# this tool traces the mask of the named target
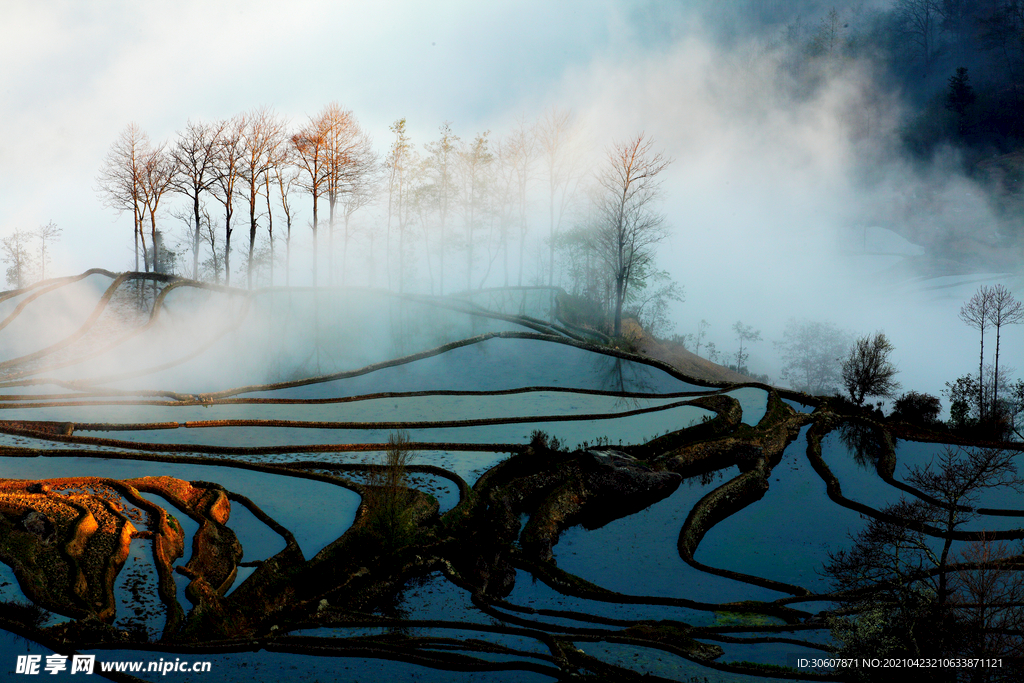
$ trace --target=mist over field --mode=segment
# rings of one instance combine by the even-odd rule
[[[79,10],[70,16],[24,3],[11,9],[24,28],[9,37],[5,54],[23,65],[6,77],[5,115],[20,133],[4,142],[3,235],[53,220],[64,232],[51,248],[49,273],[70,275],[98,265],[116,271],[134,268],[130,214],[104,208],[97,177],[113,141],[133,121],[153,143],[172,146],[188,122],[212,122],[271,106],[291,136],[331,100],[352,113],[383,164],[396,139],[389,127],[404,117],[409,149],[424,160],[445,121],[466,148],[483,135],[490,154],[559,111],[572,117],[571,189],[556,234],[593,224],[595,182],[612,147],[642,132],[670,163],[659,177],[666,238],[656,246],[653,265],[685,289],[685,302],[670,302],[664,334],[694,334],[702,318],[725,364],[739,342],[730,328],[738,320],[762,332],[762,341],[750,345],[749,371],[783,383],[777,348],[788,319],[826,321],[861,335],[883,329],[894,343],[903,386],[933,393],[972,367],[975,335],[956,315],[979,284],[1002,283],[1021,295],[1021,207],[1012,164],[1021,137],[1002,113],[1007,73],[990,41],[935,20],[933,53],[921,55],[900,19],[901,5],[884,2],[801,3],[586,3],[562,5],[450,5],[431,11],[398,3],[358,10],[311,3],[301,12],[279,13],[272,4],[225,2],[204,10],[200,23],[135,7],[107,26],[101,11]],[[374,200],[352,214],[348,254],[335,242],[336,275],[326,276],[326,200],[320,207],[320,282],[438,294],[441,258],[445,258],[446,291],[510,284],[548,284],[551,210],[543,155],[537,153],[528,166],[523,221],[500,246],[494,212],[476,227],[477,253],[466,254],[466,210],[447,216],[448,244],[438,247],[436,208],[411,210],[404,253],[398,256],[386,181],[377,182]],[[175,273],[192,277],[187,221],[188,198],[169,193],[156,213],[166,250],[176,252]],[[311,203],[309,191],[293,189],[292,285],[312,283]],[[963,61],[980,96],[966,134],[956,134],[954,114],[942,106],[948,79]],[[232,248],[232,285],[244,284],[249,211],[236,199]],[[282,285],[283,215],[275,204],[275,285]],[[560,244],[552,284],[574,291],[568,258]],[[212,231],[223,230],[223,206],[206,196]],[[267,208],[260,207],[256,248],[267,252]],[[965,21],[988,21],[999,3],[981,3]],[[1006,330],[1007,349],[1022,348],[1022,331]],[[54,40],[25,42],[33,30]],[[297,18],[313,13],[324,19],[311,25]],[[271,285],[264,263],[256,284]],[[402,18],[384,25],[385,11]]]
[[[328,0],[185,0],[177,4],[10,0],[0,11],[0,243],[0,670],[139,674],[203,672],[204,681],[254,680],[593,681],[887,680],[880,662],[942,666],[943,681],[1019,681],[1024,653],[1024,5],[1018,0],[561,0],[341,3]]]

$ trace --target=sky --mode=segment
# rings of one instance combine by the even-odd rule
[[[888,329],[900,348],[925,346],[922,339],[947,334],[948,350],[903,355],[909,377],[938,393],[937,365],[948,375],[969,371],[973,335],[954,318],[975,281],[950,289],[912,288],[897,300],[876,271],[888,262],[841,259],[848,236],[870,224],[912,233],[941,223],[950,230],[984,229],[993,220],[975,188],[940,159],[927,169],[913,168],[892,151],[904,111],[897,95],[876,90],[869,65],[841,64],[827,86],[799,99],[787,93],[777,35],[737,32],[735,23],[694,9],[708,3],[594,0],[464,2],[201,0],[167,2],[6,0],[0,12],[0,109],[8,133],[0,138],[0,237],[54,220],[64,231],[53,251],[52,273],[70,275],[94,266],[119,271],[132,266],[131,218],[106,208],[97,194],[97,173],[111,144],[128,123],[135,122],[156,142],[171,140],[189,119],[217,120],[266,104],[296,125],[333,100],[352,112],[382,150],[388,145],[390,123],[403,116],[417,145],[430,140],[444,120],[465,140],[486,129],[500,135],[520,117],[534,120],[551,107],[571,108],[585,128],[588,151],[596,164],[609,144],[643,131],[674,161],[664,179],[664,209],[671,233],[658,263],[686,288],[687,301],[672,310],[680,333],[692,332],[702,317],[712,322],[711,338],[724,350],[736,344],[728,329],[738,319],[763,329],[765,341],[751,349],[751,369],[778,373],[772,345],[789,317],[827,319],[859,333]],[[936,204],[913,203],[923,195],[948,198],[958,207],[955,221]],[[1006,280],[1002,272],[984,273],[979,281]],[[909,309],[929,313],[910,323]]]

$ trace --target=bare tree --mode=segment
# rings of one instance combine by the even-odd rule
[[[157,240],[157,214],[162,198],[171,188],[176,172],[174,161],[164,150],[163,143],[160,147],[150,150],[142,160],[142,170],[140,188],[143,202],[146,212],[149,216],[153,246],[153,271],[158,272],[160,263],[159,256],[160,245]]]
[[[243,131],[247,122],[244,113],[222,123],[222,130],[217,147],[216,166],[216,180],[213,194],[225,209],[225,227],[224,262],[225,284],[230,286],[230,256],[232,228],[231,224],[237,187],[240,177],[243,160]]]
[[[936,10],[941,19],[940,24],[942,31],[951,36],[952,56],[954,64],[960,65],[964,63],[972,34],[976,28],[974,19],[972,15],[975,10],[975,2],[971,0],[938,0]]]
[[[329,209],[328,232],[328,284],[333,284],[334,272],[334,239],[336,220],[336,209],[340,196],[344,192],[346,177],[349,171],[349,150],[351,143],[353,118],[350,111],[342,110],[338,102],[330,102],[320,114],[325,127],[326,137],[326,191]]]
[[[355,193],[360,194],[365,203],[366,193],[365,182],[372,175],[376,160],[371,141],[362,131],[351,111],[343,110],[335,101],[325,107],[320,116],[325,133],[326,167],[325,171],[326,191],[329,204],[328,282],[333,282],[334,272],[334,238],[336,223],[336,209],[339,202],[345,203],[343,197]],[[350,201],[347,206],[345,247],[347,252],[347,230],[351,213],[363,204]]]
[[[297,169],[293,167],[294,155],[294,150],[282,127],[275,136],[270,154],[274,162],[263,177],[265,187],[264,192],[267,209],[267,227],[269,247],[269,281],[273,286],[276,260],[276,244],[273,230],[272,185],[277,182],[281,190],[281,203],[286,219],[286,251],[290,251],[290,239],[292,220],[292,211],[287,201],[287,197],[281,182],[284,173],[288,173],[293,182],[297,175]],[[288,267],[286,263],[286,281],[288,278]]]
[[[313,276],[314,286],[318,285],[318,200],[327,190],[328,157],[328,136],[327,123],[320,114],[310,118],[306,125],[298,132],[292,136],[291,141],[296,153],[296,160],[300,171],[299,186],[312,196],[312,221],[311,226],[313,233]]]
[[[816,53],[821,55],[830,62],[834,62],[842,49],[844,35],[846,24],[837,9],[833,7],[820,22],[812,39],[812,47]]]
[[[829,620],[842,657],[907,653],[937,656],[946,653],[962,656],[965,636],[986,635],[982,602],[988,600],[998,603],[997,593],[1015,598],[1000,606],[1011,611],[994,615],[1003,623],[1020,623],[1020,575],[1002,578],[1018,584],[1017,588],[992,584],[992,572],[1006,566],[989,552],[970,549],[963,558],[975,567],[956,566],[950,561],[953,538],[976,515],[981,492],[995,488],[1022,489],[1012,452],[995,449],[963,449],[946,447],[933,464],[912,468],[906,482],[917,490],[919,497],[887,506],[852,538],[853,548],[830,554],[824,572],[843,603],[852,604],[846,612],[857,615],[853,620],[836,617]],[[970,613],[972,623],[950,622],[950,613]],[[967,626],[983,627],[973,635],[964,631]],[[1020,630],[1010,644],[1020,648]],[[1000,650],[994,656],[1006,656],[1015,652]]]
[[[992,298],[992,291],[988,286],[982,285],[970,300],[964,304],[960,311],[959,316],[962,321],[969,326],[979,330],[981,338],[980,346],[978,394],[978,412],[979,420],[983,420],[985,415],[984,382],[984,332],[992,325],[991,312],[993,307]]]
[[[55,241],[60,237],[62,230],[51,220],[46,224],[41,226],[34,232],[34,236],[39,240],[40,244],[38,261],[40,269],[40,279],[45,280],[45,268],[50,259],[48,252],[48,243]]]
[[[697,331],[694,335],[695,348],[694,353],[699,356],[700,348],[707,333],[707,329],[710,327],[710,323],[705,319],[701,319],[697,327]]]
[[[898,390],[900,385],[895,379],[898,370],[889,359],[894,347],[883,333],[879,332],[872,336],[867,336],[857,339],[842,366],[842,381],[852,401],[861,406],[866,396],[892,397]]]
[[[528,217],[528,190],[534,178],[534,164],[537,158],[539,146],[536,129],[528,127],[523,119],[519,119],[514,128],[504,141],[502,150],[505,156],[504,163],[509,166],[510,184],[513,191],[513,219],[518,228],[519,255],[518,262],[518,277],[517,284],[521,286],[523,277],[526,236],[529,224]],[[506,264],[506,286],[508,285]],[[553,255],[553,250],[549,255]]]
[[[293,164],[295,151],[294,147],[286,147],[282,150],[283,154],[282,162],[272,169],[273,180],[276,184],[280,195],[279,202],[284,213],[286,222],[286,254],[285,258],[286,278],[286,285],[290,285],[290,252],[292,227],[296,213],[290,198],[294,187],[298,184],[300,169]],[[271,240],[271,249],[273,254],[273,240]],[[268,183],[271,178],[268,174]]]
[[[977,24],[982,44],[1001,62],[1001,69],[1005,75],[1005,82],[1019,84],[1024,76],[1024,4],[1018,0],[994,0],[984,3],[972,3],[977,7],[980,14]],[[1015,111],[1020,111],[1022,104],[1021,87],[1012,87],[1007,89]],[[1021,133],[1019,118],[1015,133]]]
[[[528,194],[536,153],[536,140],[532,130],[528,127],[523,119],[519,118],[514,129],[506,136],[498,140],[494,147],[490,194],[490,209],[498,227],[498,253],[503,257],[504,286],[510,285],[509,248],[510,235],[514,232],[519,243],[518,284],[522,285],[525,249],[525,239],[528,226]]]
[[[930,71],[932,60],[937,50],[936,39],[940,16],[938,9],[938,0],[896,0],[894,4],[899,34],[906,43],[910,52],[921,58],[926,75]]]
[[[652,337],[663,337],[675,327],[669,316],[669,306],[672,301],[681,303],[686,300],[683,287],[671,279],[668,271],[651,270],[643,273],[642,286],[633,286],[629,311],[629,315],[635,319],[642,329]]]
[[[936,565],[939,571],[938,597],[940,604],[945,603],[949,594],[947,577],[954,532],[977,515],[976,510],[981,492],[987,489],[1010,488],[1019,491],[1024,487],[1024,482],[1017,474],[1015,462],[1015,452],[998,449],[945,447],[938,457],[937,468],[932,466],[913,466],[906,478],[907,483],[923,493],[938,504],[932,515],[937,525],[943,532],[943,543]]]
[[[33,267],[33,258],[28,244],[31,236],[27,231],[15,230],[13,234],[2,239],[2,261],[9,266],[6,270],[6,282],[17,289],[21,289],[29,284]]]
[[[666,235],[663,216],[655,210],[655,204],[660,197],[660,181],[658,177],[672,161],[660,153],[653,152],[654,141],[641,133],[628,140],[616,144],[609,150],[606,161],[596,178],[601,189],[598,198],[599,226],[596,234],[599,252],[613,281],[615,302],[613,336],[621,336],[622,307],[628,293],[627,289],[636,275],[647,271],[654,258],[654,248]]]
[[[438,217],[439,237],[438,251],[439,255],[439,293],[444,295],[445,255],[448,245],[446,234],[447,226],[457,195],[456,172],[456,156],[460,139],[452,132],[450,122],[446,121],[439,128],[439,137],[436,142],[427,144],[426,172],[431,188],[431,197]]]
[[[491,167],[494,157],[489,148],[488,130],[477,135],[471,144],[463,144],[460,148],[458,156],[461,191],[460,207],[465,228],[467,262],[466,287],[467,291],[472,289],[472,279],[474,256],[474,237],[484,216],[488,197]]]
[[[509,287],[508,243],[510,233],[516,220],[515,155],[515,146],[511,139],[507,138],[496,141],[494,152],[495,161],[491,195],[491,203],[498,225],[499,250],[503,257],[504,286]]]
[[[145,210],[141,190],[143,161],[149,151],[150,144],[148,136],[134,123],[130,123],[121,133],[110,148],[101,168],[97,180],[97,190],[103,200],[105,205],[120,212],[131,211],[133,218],[135,253],[135,271],[139,270],[140,237],[142,241],[143,253],[145,259],[145,243],[141,228]],[[148,259],[145,267],[148,272]]]
[[[376,154],[369,150],[367,156],[363,158],[361,172],[353,176],[347,190],[342,196],[340,201],[344,219],[342,257],[342,285],[346,284],[347,278],[347,257],[350,241],[353,235],[351,220],[354,214],[360,209],[372,203],[376,197],[378,185],[380,179]]]
[[[742,373],[746,372],[746,361],[750,353],[744,353],[743,342],[753,343],[761,341],[762,338],[759,330],[755,330],[751,325],[744,325],[741,321],[737,321],[733,326],[733,331],[735,332],[740,343],[736,356],[737,361],[736,366],[736,371]]]
[[[785,328],[782,341],[774,343],[784,363],[781,374],[794,389],[817,395],[829,394],[838,387],[841,381],[841,364],[853,341],[853,335],[832,323],[807,320],[790,319]]]
[[[413,152],[411,143],[406,133],[406,120],[402,118],[394,122],[389,129],[396,135],[385,161],[388,187],[388,202],[386,244],[386,266],[389,289],[391,285],[391,232],[392,218],[396,216],[399,235],[399,291],[403,290],[404,276],[404,240],[406,224],[409,208],[407,204],[411,198],[411,189],[408,177],[413,163]]]
[[[246,116],[244,125],[241,129],[241,162],[239,168],[239,177],[246,191],[245,198],[249,208],[249,241],[247,265],[247,287],[252,290],[252,283],[255,245],[258,226],[257,211],[261,191],[267,187],[266,179],[274,167],[280,163],[280,151],[284,128],[283,124],[270,108],[263,107],[252,111]]]
[[[221,278],[224,267],[223,261],[219,256],[218,247],[217,232],[214,225],[208,210],[204,205],[202,208],[202,217],[200,239],[201,243],[208,244],[210,252],[210,258],[202,263],[203,271],[208,271],[212,276],[212,281],[218,284],[221,282]]]
[[[993,407],[998,403],[999,375],[1000,341],[1001,328],[1006,325],[1024,323],[1024,304],[1014,298],[1011,292],[1001,284],[997,284],[990,289],[990,307],[988,313],[989,322],[996,330],[997,339],[995,359],[995,367],[993,375],[994,380],[992,400]]]
[[[420,156],[414,174],[415,182],[411,192],[411,199],[412,211],[419,223],[423,240],[423,247],[422,252],[425,258],[429,283],[429,291],[433,295],[437,289],[434,274],[435,268],[432,257],[432,245],[433,231],[437,228],[436,223],[433,219],[436,207],[436,189],[433,182],[429,159]]]
[[[193,252],[193,277],[199,279],[199,258],[201,223],[202,215],[201,202],[202,194],[211,191],[217,177],[217,157],[220,137],[224,129],[224,123],[208,124],[199,122],[194,123],[190,120],[183,131],[178,134],[178,140],[170,152],[177,169],[173,186],[173,190],[188,197],[192,204],[192,212],[194,235],[190,241]]]
[[[1006,544],[986,538],[970,543],[961,553],[961,561],[965,564],[976,566],[975,570],[959,572],[956,578],[957,587],[951,599],[957,612],[971,626],[976,638],[971,654],[977,657],[1020,657],[1024,651],[1024,582],[1014,562],[1016,554]]]
[[[544,156],[548,179],[550,228],[549,235],[549,262],[548,285],[554,286],[554,261],[555,239],[564,218],[576,194],[582,175],[579,168],[577,143],[580,133],[571,111],[553,108],[546,113],[537,126],[537,139]]]
[[[269,247],[269,281],[272,286],[275,281],[274,274],[276,254],[275,253],[275,240],[273,230],[273,215],[272,201],[274,194],[272,188],[273,181],[275,180],[273,169],[269,173],[264,174],[263,179],[264,188],[263,193],[266,204],[267,227]],[[286,154],[281,155],[280,164],[286,160]],[[279,149],[279,151],[291,148],[286,146]]]

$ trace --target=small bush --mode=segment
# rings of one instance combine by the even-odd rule
[[[892,419],[920,425],[928,426],[937,424],[941,408],[941,403],[938,397],[921,392],[912,391],[902,394],[895,402],[894,409],[890,417]]]
[[[556,297],[557,317],[564,322],[575,326],[593,329],[607,333],[610,329],[604,309],[598,302],[584,296],[574,295],[562,292]]]
[[[409,449],[409,438],[406,432],[401,431],[390,434],[383,464],[367,472],[367,483],[373,487],[368,493],[370,515],[369,526],[380,539],[386,552],[392,552],[406,543],[412,531],[412,509],[410,503],[410,493],[407,483],[407,466],[415,452]]]
[[[32,628],[39,628],[50,617],[47,611],[33,603],[17,602],[6,602],[1,604],[3,613],[9,618]]]
[[[551,437],[545,432],[541,430],[534,430],[531,434],[530,446],[536,450],[539,449],[557,451],[562,450],[563,445],[558,437]]]

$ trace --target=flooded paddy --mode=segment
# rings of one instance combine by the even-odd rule
[[[804,403],[761,385],[710,386],[653,361],[585,341],[550,318],[550,292],[492,292],[461,301],[374,294],[328,297],[307,291],[216,292],[185,285],[165,288],[143,311],[124,309],[138,290],[101,301],[114,279],[97,273],[33,298],[24,293],[0,303],[9,324],[0,333],[5,375],[0,376],[0,477],[12,484],[4,508],[9,543],[0,555],[0,602],[30,602],[14,577],[17,543],[40,543],[58,527],[68,544],[87,535],[85,520],[29,517],[60,492],[43,484],[62,477],[98,477],[121,483],[148,477],[173,478],[139,494],[147,504],[110,583],[117,609],[95,632],[71,633],[87,620],[73,583],[54,580],[49,598],[78,615],[31,627],[38,640],[69,635],[100,659],[199,658],[203,638],[225,643],[223,652],[200,654],[214,667],[202,680],[269,679],[557,680],[567,671],[721,681],[773,680],[773,670],[800,679],[793,660],[835,645],[816,613],[836,608],[823,567],[877,512],[908,494],[878,474],[886,455],[824,405]],[[990,512],[1022,510],[1019,499],[1005,489],[986,491],[968,529],[1011,532],[1022,518]],[[893,481],[904,483],[911,468],[934,462],[943,445],[895,440]],[[60,319],[43,346],[27,347],[23,337],[49,315]],[[45,650],[0,631],[1,651]],[[382,311],[365,330],[340,323]],[[82,329],[95,311],[99,335]],[[25,563],[35,581],[46,573]],[[836,503],[836,490],[856,509]],[[174,596],[163,603],[159,582]]]

